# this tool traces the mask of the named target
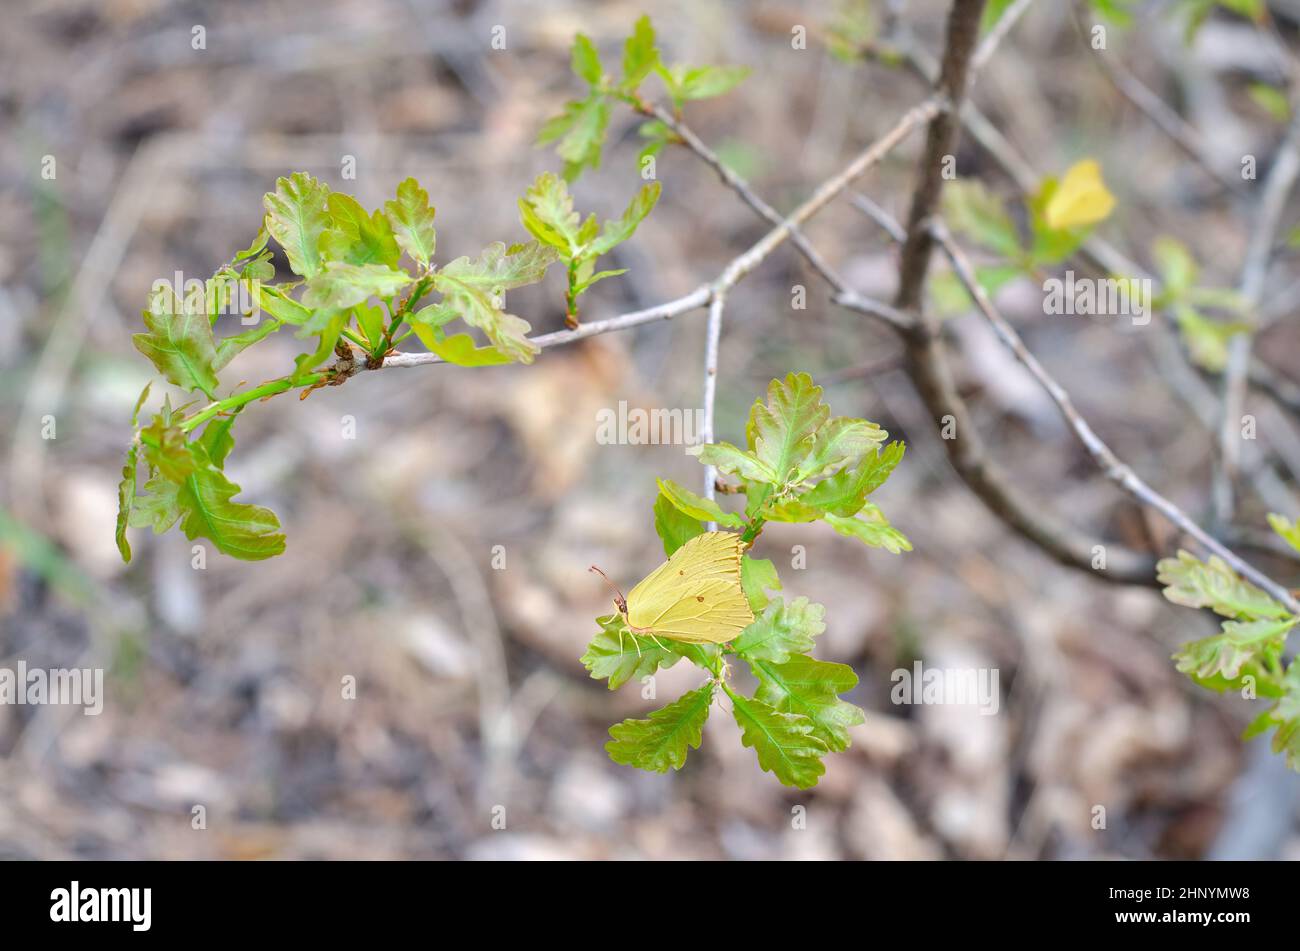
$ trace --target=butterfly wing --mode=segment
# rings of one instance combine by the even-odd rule
[[[631,627],[652,631],[655,635],[688,643],[722,643],[736,636],[755,619],[741,584],[740,568],[742,547],[738,534],[724,532],[708,532],[690,539],[663,564],[634,587],[628,596],[628,617]]]

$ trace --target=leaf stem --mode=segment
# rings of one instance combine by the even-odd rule
[[[297,387],[311,386],[325,381],[330,375],[326,372],[316,372],[296,380],[288,376],[276,379],[218,401],[213,402],[180,423],[180,430],[186,434],[216,416],[236,410],[253,401],[270,397]]]
[[[427,274],[419,279],[411,291],[392,314],[392,319],[384,334],[382,346],[378,347],[376,353],[381,355],[386,353],[394,346],[393,336],[416,304],[428,291],[432,284],[432,274]]]

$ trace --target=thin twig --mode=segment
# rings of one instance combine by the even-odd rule
[[[956,244],[942,222],[935,221],[929,229],[948,257],[958,277],[1000,339],[1050,396],[1081,443],[1107,477],[1119,485],[1141,504],[1159,511],[1177,527],[1224,561],[1239,574],[1266,592],[1293,613],[1300,613],[1300,605],[1286,587],[1276,582],[1248,563],[1203,529],[1171,501],[1148,485],[1103,442],[1075,407],[1069,394],[1046,370],[1026,346],[1015,330],[998,311],[977,279],[970,261]]]
[[[974,494],[1005,524],[1061,564],[1113,583],[1155,585],[1155,558],[1118,545],[1103,545],[1107,554],[1105,570],[1095,568],[1095,552],[1100,542],[1065,524],[1017,493],[985,447],[969,408],[958,390],[942,341],[935,335],[923,341],[909,342],[907,353],[918,393],[938,424],[944,416],[951,416],[959,438],[941,440],[952,466]],[[887,212],[867,200],[874,210],[872,216],[890,236],[903,235],[902,226]],[[856,302],[840,300],[847,307]]]
[[[724,290],[714,294],[709,307],[706,337],[703,392],[704,411],[700,437],[701,443],[708,444],[714,441],[714,426],[721,326],[726,294]],[[717,469],[711,465],[705,465],[705,497],[713,501],[716,496]],[[716,525],[711,524],[709,530],[716,530]]]
[[[988,62],[1002,41],[1035,0],[1014,0],[980,42],[971,60],[970,69],[972,75],[979,72]]]
[[[1244,194],[1241,180],[1224,171],[1212,158],[1199,131],[1176,112],[1115,57],[1103,54],[1089,57],[1097,64],[1098,68],[1117,91],[1141,112],[1178,147],[1220,185],[1231,193],[1240,196]],[[1080,7],[1076,5],[1074,9],[1074,23],[1080,35],[1086,35],[1086,27],[1082,20]]]
[[[963,480],[991,511],[1022,536],[1062,564],[1115,583],[1154,584],[1154,558],[1112,546],[1105,572],[1093,568],[1095,543],[1021,498],[1013,489],[984,446],[968,408],[955,384],[936,318],[923,308],[922,293],[930,252],[927,223],[937,207],[943,180],[943,160],[951,151],[956,133],[955,123],[934,121],[928,141],[921,178],[913,198],[909,232],[881,207],[863,197],[853,203],[892,236],[903,242],[899,292],[895,303],[914,317],[914,329],[904,337],[912,377],[925,404],[934,416],[936,425],[951,416],[959,438],[942,440],[950,461]],[[957,38],[969,49],[979,22],[979,11],[958,10],[955,4],[952,16],[965,18],[949,28],[949,47],[943,72],[946,90],[963,91],[965,82],[960,62],[950,62],[952,41]],[[861,303],[841,296],[845,306]]]
[[[1265,182],[1243,263],[1239,287],[1248,314],[1253,314],[1260,302],[1271,259],[1272,248],[1282,213],[1300,172],[1300,111],[1290,123],[1285,137]],[[1235,506],[1234,484],[1240,464],[1242,438],[1240,430],[1251,366],[1254,332],[1248,330],[1231,337],[1228,346],[1228,358],[1224,369],[1219,437],[1219,455],[1213,487],[1213,499],[1216,522],[1222,527],[1233,520]]]
[[[530,338],[534,344],[543,349],[568,344],[600,334],[628,329],[644,324],[669,319],[710,304],[716,295],[725,293],[757,267],[804,223],[816,214],[914,131],[943,110],[940,97],[931,97],[908,111],[892,128],[864,150],[841,171],[821,184],[810,197],[744,253],[733,259],[714,282],[697,288],[688,294],[658,306],[597,321],[585,322],[576,329],[555,332]],[[445,362],[434,353],[396,353],[386,357],[381,367],[371,368],[359,364],[352,373],[373,369],[421,366]]]

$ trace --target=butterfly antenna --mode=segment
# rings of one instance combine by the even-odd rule
[[[589,567],[589,571],[597,573],[615,590],[616,594],[615,603],[621,613],[625,616],[627,615],[627,602],[625,597],[616,584],[615,585],[604,572],[596,566],[593,565]]]

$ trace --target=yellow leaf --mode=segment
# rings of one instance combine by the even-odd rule
[[[1045,210],[1045,219],[1048,227],[1057,230],[1088,226],[1104,220],[1114,208],[1115,199],[1102,180],[1100,167],[1096,160],[1084,159],[1072,166],[1065,174],[1049,200]]]

